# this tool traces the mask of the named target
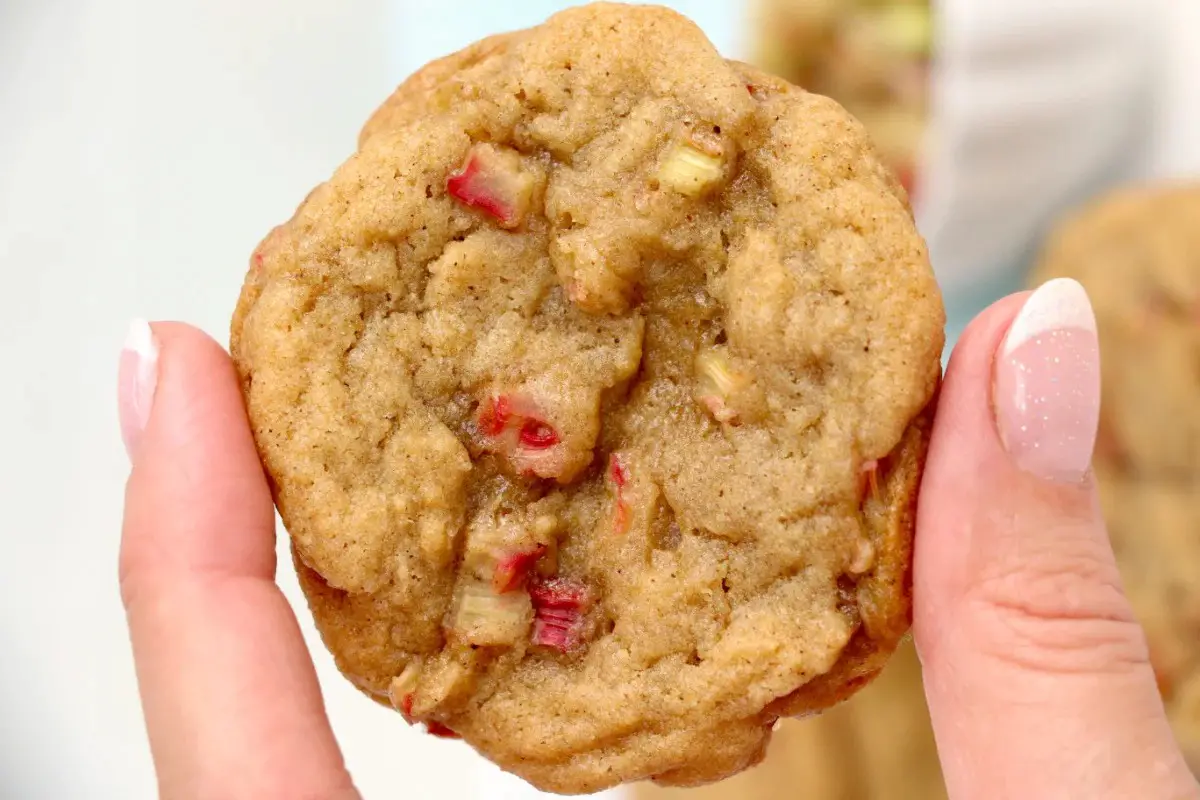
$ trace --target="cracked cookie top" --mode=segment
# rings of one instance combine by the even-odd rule
[[[872,678],[908,627],[912,512],[943,341],[943,306],[903,191],[877,159],[861,126],[833,102],[721,58],[693,24],[665,9],[599,4],[561,13],[537,28],[484,41],[415,75],[372,117],[356,153],[255,250],[233,324],[232,351],[243,380],[249,416],[318,626],[341,670],[363,690],[436,733],[461,736],[489,758],[546,790],[581,793],[644,777],[681,785],[716,780],[758,760],[777,717],[824,708]]]

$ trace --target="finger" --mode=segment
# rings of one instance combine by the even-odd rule
[[[1011,297],[990,308],[967,330],[953,354],[942,392],[920,499],[915,567],[915,636],[925,669],[926,691],[948,786],[953,798],[1117,797],[1194,797],[1197,789],[1172,738],[1148,661],[1145,639],[1124,596],[1089,472],[1099,412],[1099,361],[1095,322],[1085,292],[1075,281],[1050,281],[1033,294]]]
[[[235,372],[223,349],[202,333],[180,324],[157,324],[153,330],[136,323],[121,363],[122,430],[135,463],[127,488],[120,562],[121,583],[151,745],[163,798],[356,797],[326,717],[312,663],[289,605],[274,583],[275,545],[271,497],[249,432]]]

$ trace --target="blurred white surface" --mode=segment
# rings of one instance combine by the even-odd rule
[[[1158,98],[1154,111],[1154,135],[1150,145],[1148,172],[1151,176],[1172,178],[1181,176],[1200,177],[1200,3],[1195,0],[1154,0],[1150,8],[1160,9],[1156,16],[1162,46],[1156,79]]]
[[[931,121],[918,196],[918,215],[941,285],[952,301],[1014,270],[1046,225],[1060,210],[1113,181],[1128,179],[1143,167],[1152,119],[1155,52],[1155,15],[1145,13],[1145,0],[1008,0],[1002,4],[970,0],[942,0],[939,21],[939,50],[935,64]]]
[[[2,674],[5,712],[0,723],[0,796],[15,798],[151,798],[154,790],[116,584],[116,555],[126,462],[116,430],[113,370],[128,318],[134,315],[192,320],[223,341],[249,252],[260,237],[351,152],[358,125],[395,83],[388,69],[387,7],[382,1],[362,0],[351,6],[312,0],[74,1],[0,3],[0,260],[3,277],[0,347],[5,369],[0,408],[5,421],[0,479],[6,559],[0,629],[6,652]],[[464,747],[413,733],[340,680],[302,613],[347,760],[366,797],[481,797],[475,758]],[[294,577],[286,567],[279,573],[292,602],[300,604]]]
[[[426,60],[496,30],[532,24],[563,3],[462,0],[335,3],[317,0],[0,0],[0,355],[2,359],[0,492],[5,556],[0,627],[6,654],[0,674],[5,712],[0,719],[0,797],[149,799],[155,793],[114,575],[126,463],[117,432],[112,375],[127,320],[134,316],[187,319],[223,340],[247,255],[260,237],[351,152],[358,125],[402,76]],[[341,681],[301,612],[349,765],[366,797],[526,799],[535,794],[455,745],[414,734]],[[1157,175],[1200,170],[1200,104],[1196,97],[1200,5],[1191,0],[1161,0],[1180,18],[1166,27],[1175,41],[1164,62],[1152,164]],[[686,0],[673,4],[698,20],[726,53],[742,55],[741,6],[729,0]],[[279,572],[286,592],[302,608],[294,578],[286,567]]]

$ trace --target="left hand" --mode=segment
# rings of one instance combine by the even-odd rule
[[[120,363],[122,430],[132,459],[120,556],[120,580],[161,799],[172,800],[295,798],[350,800],[358,798],[329,724],[311,658],[289,604],[274,581],[276,559],[273,502],[250,432],[234,367],[219,344],[185,324],[136,324]]]

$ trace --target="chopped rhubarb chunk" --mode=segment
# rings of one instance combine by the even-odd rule
[[[507,427],[511,413],[509,399],[505,396],[493,397],[489,396],[480,407],[479,426],[480,432],[488,436],[499,436]]]
[[[446,183],[448,193],[465,205],[482,210],[497,219],[501,227],[514,228],[520,225],[529,209],[534,183],[533,175],[521,169],[520,156],[514,151],[498,148],[489,144],[476,144],[470,151],[462,167],[449,176]]]
[[[615,505],[613,527],[615,533],[622,534],[627,532],[630,524],[630,509],[629,504],[625,497],[625,487],[629,479],[628,468],[618,454],[612,453],[609,460],[609,475],[615,487]]]
[[[563,653],[572,650],[582,642],[584,615],[592,603],[591,593],[587,586],[579,582],[560,578],[533,585],[529,591],[535,615],[531,639],[534,645],[549,647]]]
[[[879,464],[878,460],[873,459],[864,462],[860,469],[860,496],[873,498],[879,496],[878,473]]]
[[[610,454],[609,467],[610,476],[619,490],[624,487],[628,480],[628,473],[627,468],[617,454]]]
[[[679,144],[670,152],[658,173],[658,179],[661,184],[690,197],[698,197],[721,182],[725,175],[725,162],[722,157],[712,155],[690,144]]]
[[[399,676],[393,679],[391,689],[394,694],[405,694],[410,693],[415,690],[419,682],[422,671],[422,665],[420,661],[412,661],[407,664]]]
[[[698,354],[696,361],[696,367],[703,377],[712,383],[715,390],[724,396],[734,392],[743,379],[730,368],[729,359],[721,352],[710,350]]]
[[[737,413],[727,405],[724,399],[719,396],[707,394],[699,397],[699,401],[709,412],[716,421],[723,423],[732,424],[737,421]]]
[[[528,419],[522,426],[519,439],[522,445],[535,449],[542,449],[554,446],[559,442],[559,437],[554,428],[544,422],[534,419]]]
[[[722,350],[704,350],[696,356],[695,369],[699,377],[699,385],[696,391],[696,400],[706,408],[715,420],[724,424],[737,424],[740,415],[730,403],[731,397],[749,386],[750,382],[746,376],[732,369],[727,355]]]
[[[415,693],[418,687],[423,669],[421,661],[412,661],[407,664],[404,669],[390,684],[388,694],[392,704],[404,717],[411,725],[412,721],[412,709]]]
[[[537,645],[549,647],[562,652],[570,651],[579,644],[580,612],[566,609],[548,609],[539,613],[534,624],[532,642]]]
[[[560,476],[566,467],[567,454],[558,431],[544,419],[536,403],[520,395],[500,394],[486,398],[480,405],[477,421],[477,430],[485,439],[484,448],[490,451],[505,456],[517,471],[523,474],[533,474],[543,478],[555,478]]]
[[[614,515],[614,520],[613,525],[615,533],[620,534],[628,532],[630,524],[630,511],[627,503],[622,500],[618,499]]]
[[[528,629],[531,614],[530,598],[522,592],[499,594],[486,584],[467,584],[459,597],[453,620],[451,633],[460,640],[479,646],[504,646],[513,644],[523,637]]]
[[[589,588],[581,582],[563,578],[557,578],[548,581],[540,582],[530,588],[530,595],[536,608],[585,608],[591,605],[592,597]]]
[[[425,721],[425,725],[427,733],[438,738],[455,739],[461,739],[459,735],[447,726],[434,720]]]
[[[408,693],[403,696],[398,710],[409,724],[413,723],[412,714],[413,705],[415,697],[413,693]]]
[[[865,573],[874,565],[876,553],[874,544],[868,539],[861,539],[857,542],[854,555],[850,563],[847,568],[849,573],[853,575],[861,575]]]
[[[492,581],[492,589],[499,594],[516,590],[524,584],[530,572],[539,560],[547,551],[547,546],[543,544],[537,544],[533,549],[511,554],[501,559],[496,565]]]

